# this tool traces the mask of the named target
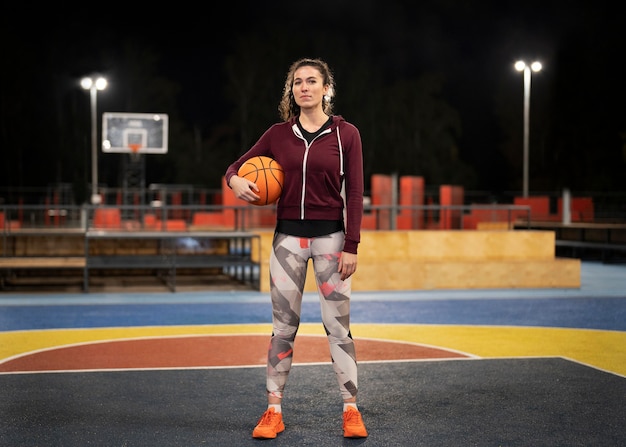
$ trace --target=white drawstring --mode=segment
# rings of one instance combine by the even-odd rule
[[[347,232],[347,207],[345,185],[344,171],[343,150],[340,135],[339,128],[339,124],[336,129],[339,148],[340,156],[340,173],[342,185],[341,190],[341,196],[344,203],[343,212],[344,223],[344,227]]]
[[[343,178],[344,173],[343,166],[343,152],[341,138],[340,139],[339,124],[336,129],[338,141],[339,148],[340,154],[340,174]]]

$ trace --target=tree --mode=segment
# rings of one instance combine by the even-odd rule
[[[454,184],[472,188],[475,182],[474,171],[460,159],[457,141],[461,133],[461,123],[457,112],[441,98],[441,92],[443,81],[438,75],[426,74],[415,80],[403,80],[381,90],[379,106],[373,106],[379,113],[376,122],[380,129],[374,143],[377,153],[386,155],[378,157],[378,169],[382,172],[421,176],[430,184]]]

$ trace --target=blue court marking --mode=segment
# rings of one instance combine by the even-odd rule
[[[354,292],[352,299],[352,323],[410,324],[434,324],[555,327],[626,331],[626,266],[582,262],[581,267],[581,287],[577,289],[434,290],[373,292]],[[0,331],[42,329],[137,326],[235,324],[266,323],[271,321],[269,294],[252,291],[205,291],[200,292],[53,294],[0,294]],[[317,293],[306,293],[303,300],[302,323],[319,322],[321,319]]]
[[[352,323],[484,325],[503,326],[558,327],[626,331],[626,298],[597,298],[577,299],[521,299],[401,301],[357,301],[352,303]],[[271,323],[271,309],[268,301],[263,303],[222,303],[140,304],[110,304],[4,307],[0,316],[0,331],[43,329],[148,326]],[[321,322],[319,303],[308,301],[303,303],[302,323]]]

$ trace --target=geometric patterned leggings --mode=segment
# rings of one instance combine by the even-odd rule
[[[270,291],[273,314],[272,320],[273,328],[267,359],[267,392],[274,397],[282,398],[286,382],[291,368],[295,338],[300,324],[301,306],[306,276],[308,260],[312,259],[319,294],[322,320],[329,344],[332,363],[343,400],[356,396],[358,387],[356,354],[353,340],[350,331],[350,311],[351,277],[342,282],[338,270],[338,262],[344,242],[345,233],[340,231],[329,235],[310,238],[305,238],[276,233],[274,236],[269,268],[270,272]]]

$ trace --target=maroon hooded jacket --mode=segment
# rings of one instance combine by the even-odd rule
[[[310,145],[303,137],[296,123],[295,117],[286,122],[273,124],[246,153],[228,167],[225,176],[227,184],[246,160],[255,156],[267,156],[273,158],[282,166],[285,175],[283,190],[277,205],[277,219],[308,220],[344,220],[344,200],[342,196],[342,180],[345,180],[345,221],[346,235],[343,251],[356,254],[360,240],[360,230],[363,211],[363,195],[364,191],[362,145],[359,130],[340,116],[333,116],[332,124],[315,138]]]

